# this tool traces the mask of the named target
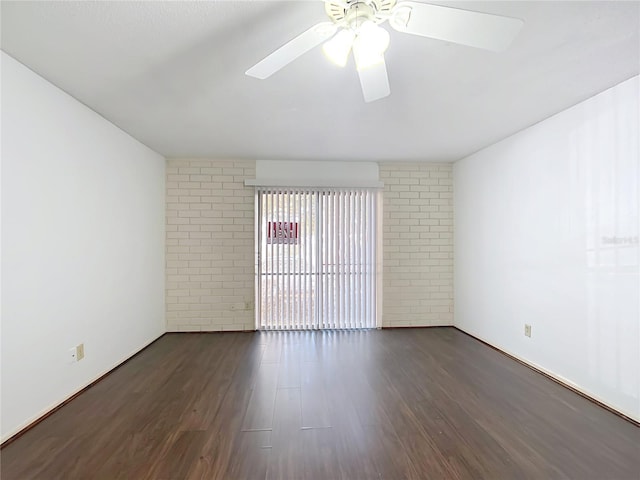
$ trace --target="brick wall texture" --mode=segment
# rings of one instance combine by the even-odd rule
[[[452,166],[448,164],[414,163],[403,163],[389,162],[380,164],[380,180],[384,182],[383,207],[383,327],[435,326],[436,325],[453,325],[453,185]]]
[[[166,309],[167,331],[198,331],[253,330],[255,325],[254,310],[254,187],[245,187],[244,180],[255,178],[255,161],[237,161],[169,159],[167,163],[166,195]],[[453,193],[451,165],[441,164],[385,162],[380,164],[380,178],[385,184],[383,198],[383,327],[453,325]]]
[[[175,159],[168,159],[167,163],[166,230],[166,314],[167,331],[198,331],[253,330],[255,325],[254,308],[254,187],[244,187],[244,179],[255,179],[255,162]]]

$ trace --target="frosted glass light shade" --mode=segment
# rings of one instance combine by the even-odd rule
[[[366,21],[360,28],[357,35],[359,41],[366,45],[366,47],[371,53],[383,54],[388,48],[390,41],[390,35],[386,30],[370,21]]]
[[[326,57],[335,64],[342,67],[346,65],[355,37],[355,33],[351,30],[343,29],[331,39],[323,44],[323,51]]]
[[[361,26],[353,43],[354,56],[358,71],[373,67],[384,62],[384,52],[388,49],[390,38],[388,32],[374,23],[367,21]]]
[[[353,48],[356,65],[358,71],[373,67],[380,64],[384,62],[384,55],[370,50],[360,42],[356,39]]]

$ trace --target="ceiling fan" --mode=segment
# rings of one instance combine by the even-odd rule
[[[316,24],[275,51],[246,71],[246,75],[260,79],[266,79],[306,52],[324,42],[323,51],[328,58],[340,66],[345,65],[352,50],[365,102],[371,102],[385,97],[391,94],[384,57],[390,39],[388,31],[379,26],[387,21],[392,28],[400,32],[432,38],[497,52],[506,50],[523,25],[523,21],[519,19],[484,13],[411,1],[383,0],[324,0],[326,12],[330,20]]]

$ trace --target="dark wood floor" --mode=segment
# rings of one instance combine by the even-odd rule
[[[640,478],[640,429],[454,329],[436,328],[351,332],[299,332],[277,333],[167,334],[157,342],[1,451],[1,479],[13,479],[384,479],[636,479]]]

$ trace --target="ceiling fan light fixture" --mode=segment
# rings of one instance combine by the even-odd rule
[[[371,52],[374,52],[381,55],[387,50],[390,42],[390,36],[388,31],[371,21],[365,21],[359,29],[357,33],[357,37],[360,43]]]
[[[331,39],[324,43],[322,50],[326,57],[333,63],[341,67],[345,66],[347,62],[350,51],[351,53],[352,46],[356,37],[355,33],[349,29],[342,30]]]
[[[344,67],[352,50],[365,102],[371,102],[390,95],[389,82],[384,55],[390,43],[389,31],[379,26],[387,22],[390,27],[399,32],[495,52],[504,51],[511,43],[522,27],[524,22],[520,19],[427,3],[423,0],[324,0],[326,12],[330,21],[321,22],[303,32],[261,60],[245,73],[251,77],[266,79],[305,53],[322,44],[324,53],[333,63]]]
[[[388,48],[390,39],[388,31],[369,21],[364,23],[358,32],[353,44],[353,51],[357,69],[361,71],[384,63],[384,53]]]
[[[384,63],[384,55],[367,47],[365,43],[356,38],[353,47],[353,52],[357,70],[362,71]]]

